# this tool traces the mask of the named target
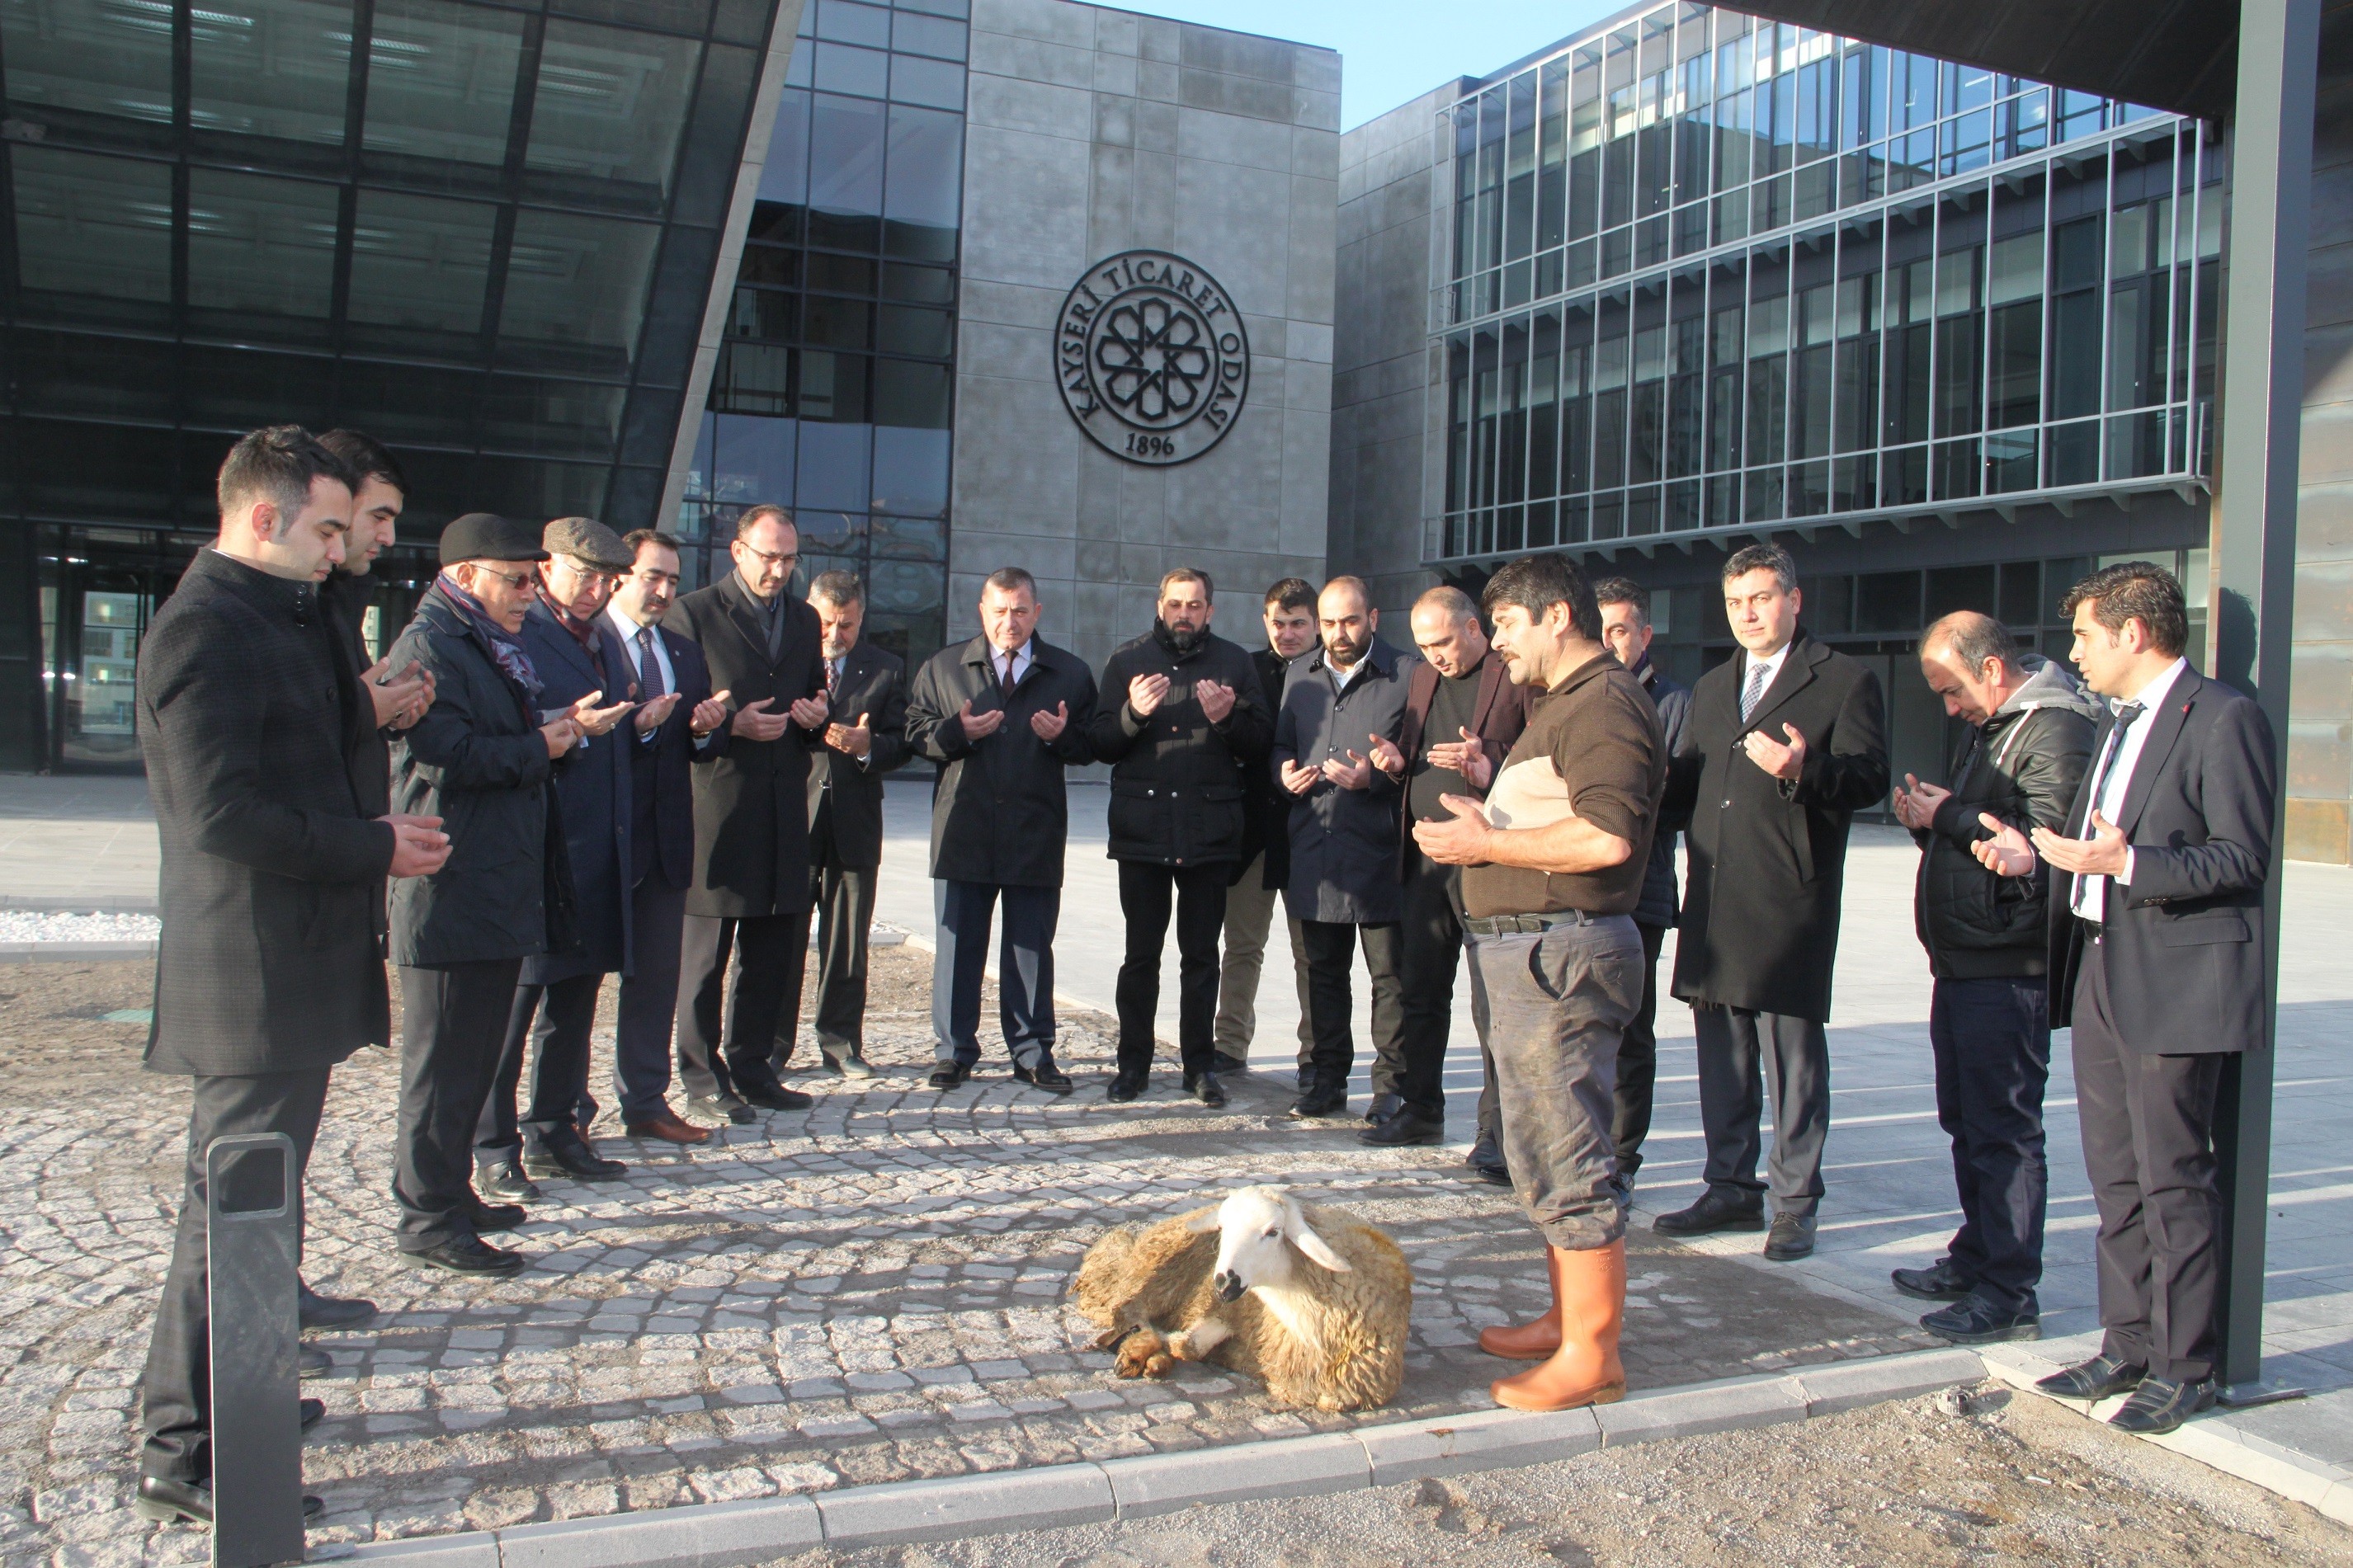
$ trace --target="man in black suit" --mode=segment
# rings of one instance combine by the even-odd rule
[[[1272,919],[1288,876],[1288,799],[1264,768],[1247,769],[1244,857],[1227,894],[1212,1068],[1218,1074],[1245,1072],[1256,1026],[1256,999]],[[1251,654],[1261,699],[1270,715],[1279,710],[1291,663],[1317,645],[1316,590],[1303,578],[1286,577],[1268,587],[1261,616],[1269,646]],[[1296,1033],[1298,1068],[1304,1073],[1313,1047],[1303,944],[1294,922],[1288,922],[1299,1015]]]
[[[1066,770],[1094,760],[1087,734],[1096,700],[1096,684],[1086,664],[1036,635],[1043,608],[1030,573],[1008,566],[986,578],[978,608],[982,635],[929,659],[912,683],[906,722],[909,750],[937,763],[931,840],[937,937],[934,971],[934,1089],[952,1089],[966,1080],[979,1056],[977,1032],[987,943],[997,907],[1004,910],[999,958],[1000,1024],[1017,1079],[1060,1095],[1071,1092],[1071,1081],[1053,1061],[1053,941],[1059,914],[1068,828]]]
[[[828,720],[818,617],[786,589],[798,560],[797,527],[783,507],[764,504],[743,513],[730,551],[736,569],[720,582],[681,598],[669,617],[677,631],[698,643],[714,682],[732,701],[733,717],[717,742],[694,756],[695,877],[688,896],[681,964],[686,1010],[678,1026],[681,1068],[692,1109],[707,1119],[749,1123],[754,1110],[806,1110],[812,1100],[782,1085],[771,1058],[781,1018],[797,1016],[810,915],[809,865],[806,795],[810,753]],[[731,952],[739,958],[732,986],[727,982]]]
[[[670,705],[651,726],[640,724],[631,746],[630,912],[632,949],[618,996],[615,1055],[615,1087],[628,1135],[691,1146],[705,1142],[711,1132],[679,1117],[668,1101],[686,896],[695,868],[691,762],[728,721],[724,702],[712,697],[708,670],[698,645],[661,626],[680,582],[681,558],[678,542],[655,531],[638,530],[623,537],[632,564],[615,589],[605,620],[622,643],[643,702],[650,709]]]
[[[2179,584],[2154,563],[2136,562],[2105,568],[2076,584],[2062,604],[2073,623],[2073,661],[2114,710],[2095,738],[2094,762],[2062,835],[2038,826],[2031,840],[1988,814],[1978,858],[2004,875],[2031,876],[2039,859],[2051,867],[2050,1023],[2072,1026],[2074,1077],[2084,1152],[2100,1221],[2096,1245],[2103,1343],[2099,1355],[2042,1381],[2044,1392],[2089,1401],[2132,1390],[2111,1423],[2134,1433],[2168,1433],[2214,1402],[2221,1210],[2211,1138],[2224,1055],[2264,1048],[2264,894],[2272,847],[2278,752],[2262,709],[2242,694],[2198,674],[2183,657],[2189,625]]]
[[[811,758],[807,787],[811,896],[818,912],[818,979],[815,1025],[823,1067],[836,1075],[862,1079],[873,1076],[862,1054],[870,938],[882,839],[883,776],[905,760],[906,685],[903,660],[861,638],[866,603],[862,584],[849,572],[823,573],[811,584],[807,601],[820,622],[827,695],[832,718]],[[780,1071],[792,1052],[798,1019],[796,1012],[780,1017],[774,1064]]]
[[[1689,877],[1672,990],[1694,1006],[1700,1095],[1707,1152],[1704,1193],[1688,1208],[1658,1217],[1655,1229],[1676,1235],[1762,1228],[1760,1063],[1773,1096],[1775,1141],[1769,1173],[1776,1212],[1764,1256],[1785,1262],[1811,1254],[1830,1107],[1826,1037],[1849,825],[1854,811],[1878,804],[1889,784],[1880,684],[1866,668],[1804,634],[1794,562],[1777,546],[1752,545],[1731,554],[1721,572],[1727,618],[1743,654],[1703,676],[1694,690],[1689,729],[1674,758],[1663,816],[1688,822]]]
[[[421,875],[440,868],[449,846],[433,820],[363,812],[343,740],[370,700],[338,661],[333,631],[318,605],[317,587],[343,555],[358,479],[342,460],[294,426],[254,431],[234,446],[219,475],[220,530],[150,625],[138,658],[136,721],[158,822],[163,922],[146,1070],[192,1078],[191,1120],[177,1233],[142,1384],[145,1436],[135,1507],[147,1519],[204,1521],[212,1518],[206,1151],[218,1136],[283,1132],[306,1163],[334,1067],[361,1047],[389,1040],[388,996],[377,926],[383,879]]]

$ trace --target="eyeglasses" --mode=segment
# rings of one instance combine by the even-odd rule
[[[798,560],[797,552],[775,553],[763,551],[744,541],[735,541],[735,547],[751,554],[762,563],[772,565],[778,565],[790,569]]]
[[[480,563],[475,563],[475,569],[480,574],[501,581],[513,589],[520,591],[532,585],[535,577],[530,573],[510,574],[494,569]]]

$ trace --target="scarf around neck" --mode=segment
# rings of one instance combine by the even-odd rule
[[[500,625],[475,596],[461,587],[446,570],[438,582],[453,605],[485,639],[501,669],[535,700],[543,686],[517,637]]]

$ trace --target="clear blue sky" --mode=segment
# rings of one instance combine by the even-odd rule
[[[1344,57],[1342,127],[1351,129],[1455,77],[1484,75],[1622,8],[1629,0],[1108,0],[1121,8],[1336,48]]]

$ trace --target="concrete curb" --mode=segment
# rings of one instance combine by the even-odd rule
[[[2353,1471],[2285,1447],[2254,1434],[2225,1410],[2198,1417],[2170,1435],[2142,1438],[2303,1504],[2341,1522],[2353,1524]],[[2062,1364],[2025,1344],[2011,1343],[1989,1347],[1980,1353],[1988,1374],[2017,1389],[2081,1414],[2087,1420],[2105,1421],[2124,1402],[2120,1396],[2091,1406],[2042,1394],[2033,1386],[2037,1379],[2060,1370]]]
[[[158,943],[151,942],[0,942],[0,963],[47,962],[95,962],[153,959],[157,955]]]
[[[1255,1443],[719,1504],[696,1505],[476,1532],[325,1549],[312,1557],[394,1568],[737,1568],[819,1545],[846,1550],[1139,1518],[1229,1502],[1345,1492],[1430,1477],[1534,1466],[1614,1446],[1803,1420],[1980,1380],[1986,1363],[1968,1351],[1927,1351],[1640,1394],[1620,1404],[1545,1415],[1491,1410]]]
[[[52,896],[0,894],[0,910],[43,912],[157,915],[160,911],[159,898],[155,893],[103,895]]]

